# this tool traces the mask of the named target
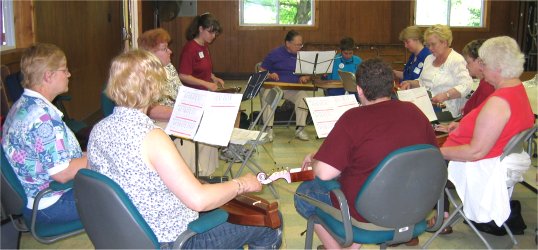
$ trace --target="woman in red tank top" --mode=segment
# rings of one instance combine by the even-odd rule
[[[445,159],[459,161],[473,161],[500,156],[504,147],[513,136],[520,132],[533,126],[534,122],[534,116],[527,95],[519,77],[523,71],[524,57],[517,43],[513,38],[503,36],[489,39],[479,48],[479,61],[486,81],[493,85],[496,90],[484,102],[464,117],[459,124],[450,134],[441,151]]]

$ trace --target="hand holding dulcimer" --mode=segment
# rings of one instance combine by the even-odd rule
[[[289,170],[284,170],[273,173],[269,176],[262,172],[258,173],[256,177],[260,182],[262,184],[268,184],[276,180],[281,179],[285,179],[289,183],[293,182],[313,180],[315,176],[314,177],[314,172],[311,167],[306,170],[302,170],[301,168],[294,168]]]

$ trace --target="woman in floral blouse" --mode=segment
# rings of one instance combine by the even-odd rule
[[[38,192],[48,187],[53,180],[63,183],[73,179],[77,171],[87,166],[87,159],[73,133],[62,120],[63,115],[51,102],[57,96],[68,91],[68,85],[70,74],[64,52],[56,46],[51,44],[36,44],[26,50],[23,54],[21,60],[21,67],[24,78],[22,84],[24,88],[24,93],[13,105],[4,124],[2,145],[8,160],[20,180],[28,199],[27,207],[23,210],[23,215],[28,221],[31,217],[33,202]],[[59,191],[48,194],[40,201],[36,218],[38,223],[48,223],[73,221],[79,218],[77,213],[72,189],[65,191]]]

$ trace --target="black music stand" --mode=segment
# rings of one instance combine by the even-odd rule
[[[297,56],[295,74],[304,75],[311,75],[315,76],[318,74],[323,74],[332,73],[334,58],[335,60],[336,52],[334,51],[298,51]]]

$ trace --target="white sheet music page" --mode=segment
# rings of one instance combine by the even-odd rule
[[[230,140],[240,105],[242,94],[237,94],[221,93],[205,91],[207,94],[207,99],[203,114],[202,121],[194,138],[195,141],[201,142],[214,145],[227,146]]]
[[[323,74],[332,72],[334,60],[336,53],[335,51],[298,51],[296,65],[295,74]],[[314,65],[316,65],[315,73],[314,70]],[[317,61],[315,60],[317,55]]]
[[[398,99],[402,101],[406,101],[414,103],[424,114],[428,118],[430,122],[435,120],[436,122],[437,118],[433,108],[432,104],[425,87],[420,87],[406,90],[401,90],[397,91]]]
[[[181,86],[178,92],[171,117],[165,131],[167,134],[189,139],[193,139],[197,131],[202,118],[202,116],[207,97],[207,91],[190,88],[185,86]]]
[[[316,97],[309,97],[305,98],[311,114],[313,120],[317,135],[319,138],[323,138],[327,137],[330,132],[339,118],[348,110],[355,107],[358,107],[359,105],[356,100],[354,95],[342,95],[338,96]]]

